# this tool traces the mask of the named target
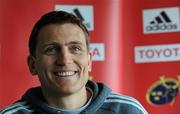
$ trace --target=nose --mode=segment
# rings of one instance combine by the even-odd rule
[[[62,66],[68,64],[72,62],[72,58],[71,53],[67,50],[69,49],[64,48],[60,50],[58,56],[57,54],[57,58],[56,62],[57,64]]]

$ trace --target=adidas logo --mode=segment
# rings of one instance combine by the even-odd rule
[[[155,17],[155,20],[150,22],[150,24],[155,24],[157,21],[157,24],[160,24],[165,22],[166,23],[171,23],[172,22],[170,18],[168,16],[165,11],[162,11],[159,16]]]
[[[165,30],[176,30],[177,28],[177,24],[173,24],[170,18],[171,17],[168,17],[167,13],[164,11],[162,11],[159,16],[155,17],[155,19],[154,20],[150,22],[150,25],[146,27],[147,32],[148,31],[152,31]]]
[[[177,8],[165,8],[163,9],[149,10],[142,12],[144,13],[143,17],[144,15],[144,33],[152,33],[169,32],[178,31],[180,30],[179,15],[179,9]]]
[[[73,9],[73,13],[83,21],[84,25],[88,28],[90,28],[91,24],[90,26],[90,23],[85,20],[80,12],[78,8],[74,8],[76,9]]]
[[[66,11],[73,14],[78,17],[82,20],[84,25],[86,26],[89,31],[93,31],[94,29],[94,17],[93,6],[91,5],[61,5],[57,4],[56,6],[55,4],[55,10],[57,11],[61,10]]]

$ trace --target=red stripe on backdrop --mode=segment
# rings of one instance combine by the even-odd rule
[[[26,62],[26,59],[28,55],[28,39],[33,25],[35,21],[37,21],[41,15],[48,11],[53,10],[54,10],[54,4],[52,1],[48,0],[40,0],[30,1],[18,0],[14,1],[10,0],[1,0],[1,11],[2,11],[0,19],[0,25],[1,23],[0,30],[0,83],[0,108],[6,106],[20,98],[23,93],[30,87],[38,85],[38,83],[37,78],[30,75]]]

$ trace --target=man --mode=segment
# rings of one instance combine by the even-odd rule
[[[142,107],[140,103],[133,98],[121,95],[111,93],[111,91],[106,85],[88,80],[88,72],[91,71],[91,62],[89,50],[89,37],[88,32],[86,28],[82,23],[80,19],[73,15],[63,11],[54,11],[44,15],[35,25],[30,36],[29,44],[30,54],[28,58],[28,64],[30,71],[33,75],[38,75],[39,80],[41,84],[41,87],[32,88],[27,91],[19,101],[12,105],[2,110],[1,110],[0,114],[147,114],[146,110]]]

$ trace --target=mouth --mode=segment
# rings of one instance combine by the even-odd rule
[[[58,77],[68,77],[73,76],[79,71],[56,71],[58,72],[54,72],[54,75]]]

